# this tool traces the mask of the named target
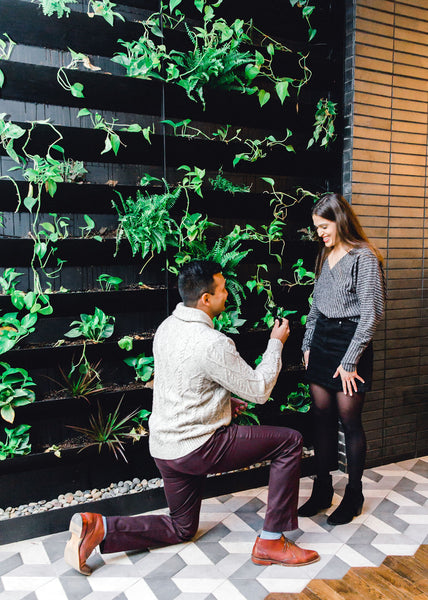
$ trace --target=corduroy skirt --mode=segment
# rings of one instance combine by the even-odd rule
[[[352,339],[358,323],[347,319],[332,319],[321,315],[317,320],[311,344],[308,367],[306,373],[306,382],[320,385],[325,388],[335,391],[342,391],[342,383],[340,375],[333,379],[334,374],[340,363]],[[357,372],[364,379],[365,383],[356,380],[359,393],[371,390],[373,363],[373,347],[371,341],[357,364]]]

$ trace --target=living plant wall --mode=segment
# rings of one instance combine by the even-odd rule
[[[290,315],[294,327],[284,354],[285,366],[271,402],[247,415],[248,422],[294,424],[288,405],[306,405],[300,348],[304,319],[309,307],[315,246],[309,230],[311,206],[318,193],[339,187],[341,172],[340,108],[342,80],[342,12],[335,2],[298,0],[256,2],[188,0],[152,1],[127,0],[118,5],[106,0],[1,0],[0,9],[1,272],[0,361],[0,460],[10,474],[17,470],[23,455],[48,455],[51,461],[68,461],[69,448],[107,450],[120,460],[122,474],[133,451],[150,476],[156,472],[150,458],[140,460],[147,443],[144,425],[151,408],[152,338],[157,326],[177,303],[176,274],[181,265],[192,258],[210,258],[221,263],[230,291],[227,311],[217,321],[215,326],[233,336],[242,355],[253,363],[263,350],[275,316]],[[113,457],[107,477],[114,477]]]

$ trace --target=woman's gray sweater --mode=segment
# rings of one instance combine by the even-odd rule
[[[377,258],[369,248],[363,247],[352,249],[331,268],[326,258],[319,277],[315,283],[313,301],[307,320],[305,334],[302,347],[303,352],[310,349],[316,321],[320,313],[329,318],[347,318],[358,323],[353,337],[341,361],[343,368],[347,371],[354,371],[362,354],[374,335],[375,329],[383,314],[385,299],[385,285],[382,269]]]

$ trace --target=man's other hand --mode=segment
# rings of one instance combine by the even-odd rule
[[[287,319],[283,318],[281,319],[275,319],[274,325],[270,335],[271,339],[278,339],[284,344],[288,337],[290,333],[289,322]]]
[[[235,418],[242,414],[246,409],[248,405],[246,404],[248,403],[240,399],[233,397],[231,397],[231,406],[232,418]]]

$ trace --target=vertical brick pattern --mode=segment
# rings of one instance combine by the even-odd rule
[[[388,299],[386,315],[375,337],[375,369],[373,390],[367,397],[364,418],[368,441],[367,465],[428,453],[428,360],[427,275],[424,262],[427,257],[427,222],[428,66],[428,0],[347,0],[344,115],[345,131],[343,193],[351,201],[369,237],[376,242],[384,255],[388,289]]]

